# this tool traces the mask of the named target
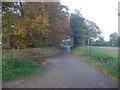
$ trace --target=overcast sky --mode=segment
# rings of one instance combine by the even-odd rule
[[[118,32],[118,21],[117,10],[114,9],[118,9],[118,3],[120,0],[61,0],[61,2],[63,5],[67,5],[69,7],[69,11],[70,13],[73,12],[74,9],[81,9],[81,12],[84,18],[85,18],[96,23],[97,26],[101,29],[102,33],[102,35],[106,41],[109,41],[109,35],[114,32]]]

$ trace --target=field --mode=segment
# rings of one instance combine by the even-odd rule
[[[118,55],[118,47],[94,47],[92,48],[96,48],[103,51],[111,54]],[[119,49],[120,49],[120,48],[119,47]]]
[[[20,78],[27,76],[32,73],[34,72],[38,72],[42,73],[44,70],[44,65],[40,64],[37,63],[33,61],[30,57],[31,56],[39,56],[48,55],[57,51],[58,49],[59,48],[51,47],[42,47],[40,48],[34,48],[18,49],[3,49],[2,54],[2,75],[3,81],[15,79]]]
[[[110,76],[119,81],[118,79],[119,79],[118,64],[118,52],[117,48],[113,47],[90,47],[90,49],[88,52],[87,47],[77,47],[73,49],[73,52],[82,59],[83,59],[89,63],[93,66],[101,71],[105,72],[106,74]]]

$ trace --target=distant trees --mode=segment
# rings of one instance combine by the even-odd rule
[[[22,48],[29,47],[37,47],[42,46],[55,45],[61,42],[63,39],[65,37],[72,34],[70,26],[70,23],[67,10],[69,9],[67,7],[56,2],[57,3],[40,3],[22,2],[14,3],[6,2],[8,3],[3,3],[2,7],[3,13],[3,24],[2,28],[3,38],[3,42],[10,41],[10,46],[13,47],[18,47]],[[64,12],[63,10],[64,8]]]
[[[115,32],[113,33],[111,33],[109,37],[110,38],[109,41],[105,41],[103,37],[99,37],[99,39],[95,41],[92,45],[95,46],[120,46],[120,36]]]
[[[99,27],[93,22],[88,20],[83,17],[79,10],[75,10],[75,12],[71,14],[70,20],[70,24],[74,35],[73,36],[74,46],[79,46],[88,45],[88,51],[89,49],[89,45],[92,46],[120,46],[120,36],[118,36],[118,34],[116,32],[111,34],[110,37],[110,41],[106,41],[105,42],[104,37],[101,36],[101,31]],[[96,39],[98,40],[95,40]]]
[[[104,46],[106,42],[105,43],[104,37],[99,37],[98,40],[95,41],[93,45],[96,46]]]
[[[90,40],[97,38],[101,32],[101,31],[97,25],[93,22],[85,19],[82,15],[79,10],[75,10],[75,13],[71,14],[70,20],[71,22],[70,23],[72,30],[74,34],[73,38],[74,40],[74,46],[82,46],[86,44],[89,46]]]
[[[110,41],[106,41],[105,42],[104,37],[101,36],[101,31],[99,27],[93,22],[88,20],[83,17],[79,10],[75,10],[75,12],[71,14],[70,20],[70,24],[74,35],[73,34],[73,38],[74,46],[79,46],[88,45],[88,51],[89,49],[89,45],[94,46],[118,46],[118,43],[120,47],[120,36],[118,36],[118,34],[116,32],[111,34],[110,37]],[[96,39],[98,40],[95,40]]]
[[[118,46],[118,43],[120,47],[120,36],[118,36],[118,34],[116,32],[111,34],[110,37],[110,41],[106,41],[105,42],[104,37],[101,36],[101,31],[99,27],[93,22],[88,20],[83,17],[79,10],[75,10],[75,12],[71,14],[70,20],[70,24],[74,35],[73,36],[74,46],[79,46],[88,45],[88,51],[89,49],[89,45],[92,46]],[[96,39],[98,40],[95,40]]]
[[[113,46],[118,46],[118,35],[115,31],[114,33],[110,34],[110,44]]]

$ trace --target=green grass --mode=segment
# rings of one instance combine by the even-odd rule
[[[18,49],[20,50],[14,49],[3,49],[2,60],[2,77],[3,81],[11,80],[25,77],[30,75],[35,72],[39,72],[39,74],[43,72],[44,70],[44,65],[35,63],[34,61],[29,58],[30,56],[39,55],[37,56],[47,55],[51,53],[53,53],[57,51],[58,49],[53,47],[49,48],[51,47],[48,47],[44,48],[34,48]]]
[[[15,59],[13,56],[6,56],[8,57],[3,57],[2,62],[2,77],[3,81],[8,80],[12,80],[13,79],[25,77],[25,76],[37,71],[41,71],[42,72],[44,68],[44,65],[41,65],[37,64],[31,60],[25,59],[20,59],[16,57]]]
[[[75,55],[77,55],[81,57],[86,59],[86,60],[97,68],[102,71],[104,71],[109,75],[113,76],[114,78],[118,80],[119,76],[118,75],[118,56],[117,55],[113,55],[109,53],[105,52],[102,51],[96,48],[90,48],[90,49],[88,52],[86,47],[77,47],[72,50],[77,54]]]

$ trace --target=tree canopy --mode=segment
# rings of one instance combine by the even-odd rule
[[[73,32],[74,34],[74,38],[73,36],[74,40],[74,46],[82,45],[87,44],[86,42],[87,40],[88,44],[90,39],[94,39],[98,38],[101,32],[101,31],[97,25],[93,22],[88,20],[83,17],[79,10],[75,10],[75,13],[72,13],[70,18],[71,22],[70,24]]]
[[[14,3],[6,2],[8,3],[3,3],[2,7],[3,9],[3,24],[2,28],[3,38],[3,42],[10,41],[11,48],[12,47],[18,47],[22,48],[29,47],[35,47],[51,45],[55,45],[61,42],[65,36],[72,34],[70,26],[70,21],[68,15],[68,11],[67,13],[68,8],[67,7],[56,2],[52,3],[47,3],[27,2],[22,2]],[[65,9],[64,11],[62,10]]]

